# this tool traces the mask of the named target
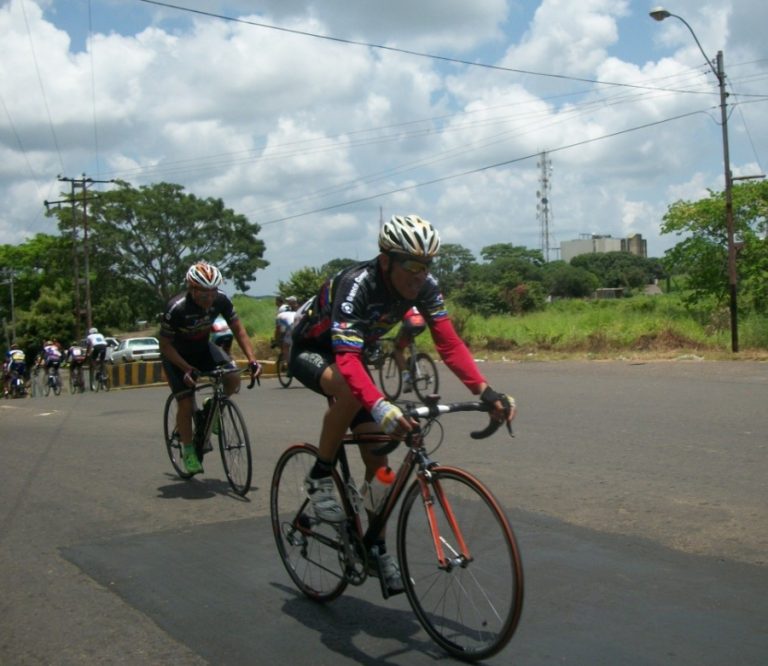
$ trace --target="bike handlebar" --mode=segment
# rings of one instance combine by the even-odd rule
[[[435,401],[429,401],[427,404],[418,406],[411,406],[404,411],[405,415],[416,420],[423,418],[436,419],[439,415],[456,412],[469,411],[490,412],[493,405],[480,401],[473,401],[443,404]],[[497,421],[490,419],[488,424],[484,429],[470,432],[470,437],[474,439],[483,439],[488,437],[495,433],[502,424],[506,423],[509,434],[514,438],[514,434],[510,423],[506,421]],[[509,409],[509,403],[505,406]]]
[[[415,420],[426,419],[435,420],[441,415],[450,413],[474,411],[487,413],[491,411],[493,405],[480,401],[474,401],[450,403],[437,403],[437,396],[432,396],[425,405],[408,404],[403,411],[405,416]],[[488,425],[480,430],[470,432],[470,438],[475,439],[484,439],[489,437],[499,429],[502,423],[506,424],[510,437],[515,437],[511,425],[508,421],[496,421],[490,419]],[[378,455],[386,455],[395,450],[400,444],[401,440],[392,440],[383,446],[376,448],[373,452]],[[406,434],[405,441],[409,442],[413,432]]]

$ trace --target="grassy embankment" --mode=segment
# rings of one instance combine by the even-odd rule
[[[649,357],[672,358],[688,355],[710,359],[724,359],[735,358],[731,351],[728,311],[690,313],[684,308],[676,294],[595,301],[562,301],[552,304],[544,311],[518,317],[472,315],[460,308],[449,307],[461,334],[477,357],[492,359],[528,359]],[[271,358],[275,355],[268,347],[274,329],[274,301],[270,298],[258,299],[245,296],[235,296],[236,308],[251,334],[259,358]],[[736,358],[768,360],[768,317],[753,315],[739,319],[740,352]],[[421,336],[418,344],[428,349],[432,347],[429,336]]]

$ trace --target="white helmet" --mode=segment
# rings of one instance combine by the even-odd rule
[[[98,333],[98,329],[95,327],[93,327],[89,329],[88,333],[91,334],[96,334]]]
[[[405,254],[417,257],[432,258],[438,253],[440,246],[440,237],[430,222],[424,220],[417,215],[409,215],[405,216],[394,216],[382,226],[379,235],[379,247],[382,252],[392,252]]]
[[[198,262],[190,267],[186,275],[187,283],[191,286],[199,286],[205,289],[212,289],[217,287],[222,283],[223,278],[218,268],[210,264],[203,262]]]

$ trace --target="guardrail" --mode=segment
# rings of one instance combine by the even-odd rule
[[[136,361],[129,363],[124,363],[107,366],[113,388],[129,388],[142,386],[166,384],[167,382],[161,361]],[[260,361],[263,368],[263,377],[276,376],[276,361]],[[247,362],[238,360],[237,365],[243,369],[247,368]]]

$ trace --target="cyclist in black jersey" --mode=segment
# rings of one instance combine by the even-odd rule
[[[193,436],[192,420],[194,405],[193,395],[185,392],[189,388],[194,388],[199,372],[208,372],[222,365],[231,364],[234,368],[234,362],[221,348],[210,341],[211,325],[220,314],[229,325],[237,342],[248,361],[251,378],[261,375],[261,367],[255,357],[254,351],[246,330],[239,318],[229,297],[217,288],[224,281],[218,267],[199,261],[189,268],[186,277],[188,290],[171,299],[167,305],[161,321],[160,344],[163,365],[170,388],[177,398],[177,426],[183,448],[183,458],[186,469],[192,475],[203,471],[192,442]],[[224,385],[226,394],[230,395],[239,390],[241,380],[238,374],[232,373],[225,376]]]
[[[429,273],[429,265],[441,246],[439,236],[430,223],[415,215],[395,216],[382,227],[379,236],[380,254],[373,259],[344,269],[323,285],[319,293],[301,308],[293,329],[290,369],[293,376],[309,388],[332,399],[324,418],[320,436],[318,460],[305,481],[305,486],[315,514],[321,519],[333,522],[344,519],[344,512],[336,497],[331,476],[334,460],[343,435],[350,426],[356,432],[382,430],[395,437],[402,437],[414,426],[397,405],[386,400],[370,376],[363,360],[363,350],[400,322],[407,311],[415,306],[424,317],[441,358],[470,391],[492,406],[492,417],[497,421],[514,419],[516,411],[513,400],[491,389],[453,327],[436,281]],[[383,538],[377,546],[380,571],[373,572],[382,577],[391,591],[401,591],[403,587],[397,562],[386,551]],[[386,465],[386,457],[375,455],[369,448],[361,447],[368,482],[379,467]]]

